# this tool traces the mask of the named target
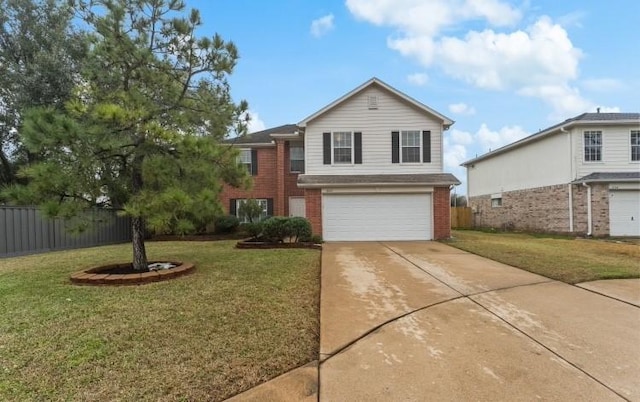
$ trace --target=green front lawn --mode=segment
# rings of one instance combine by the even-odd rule
[[[91,266],[109,262],[130,261],[130,245],[108,246],[0,260],[0,400],[57,400],[130,401],[221,400],[317,358],[319,331],[319,251],[303,249],[271,250],[235,250],[233,241],[215,242],[152,242],[147,244],[149,259],[193,261],[197,267],[194,274],[169,281],[139,286],[115,287],[87,287],[71,285],[68,278],[71,273]]]
[[[554,279],[569,283],[576,283],[601,279],[628,278],[640,278],[640,245],[632,242],[619,242],[595,239],[580,239],[564,237],[511,233],[491,233],[462,230],[452,231],[453,239],[446,243],[450,245],[466,251]]]

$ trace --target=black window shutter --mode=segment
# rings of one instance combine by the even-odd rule
[[[258,153],[257,149],[252,149],[251,152],[251,175],[253,176],[257,176],[258,174]]]
[[[431,161],[431,132],[429,131],[423,131],[422,133],[423,151],[423,163],[430,163]]]
[[[331,133],[323,133],[323,164],[327,165],[327,164],[331,165]]]
[[[229,214],[232,215],[236,216],[237,215],[236,206],[236,199],[230,199],[229,208]]]
[[[267,201],[267,216],[269,217],[273,216],[274,208],[273,202],[273,198],[268,198]]]
[[[360,132],[354,132],[354,163],[357,164],[362,164],[362,133]]]
[[[391,133],[392,135],[392,163],[399,163],[400,161],[399,155],[400,151],[400,145],[399,132],[395,131]]]

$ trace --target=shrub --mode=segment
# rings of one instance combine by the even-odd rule
[[[262,235],[266,240],[270,242],[279,243],[283,242],[285,238],[289,236],[287,224],[289,218],[285,217],[276,216],[265,220],[262,223]]]
[[[319,235],[315,234],[317,235],[312,235],[310,238],[310,242],[314,243],[315,244],[319,244],[323,243],[323,240],[321,235]]]
[[[309,221],[305,218],[301,217],[290,217],[286,223],[287,235],[292,238],[292,241],[296,242],[305,241],[309,241],[311,237],[312,233],[311,225]]]
[[[239,225],[239,221],[237,217],[233,215],[223,215],[217,217],[214,222],[215,228],[215,233],[222,234],[232,233],[236,230]]]
[[[263,228],[262,222],[251,222],[247,223],[244,223],[240,225],[240,230],[245,233],[253,239],[257,238],[262,234]]]

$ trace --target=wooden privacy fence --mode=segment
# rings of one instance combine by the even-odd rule
[[[454,229],[470,229],[473,227],[472,214],[472,209],[469,207],[451,207],[451,227]]]
[[[49,219],[42,216],[37,207],[22,207],[0,206],[0,258],[31,254],[57,250],[87,247],[131,241],[130,219],[126,217],[118,217],[114,211],[100,210],[91,211],[92,219],[100,221],[81,233],[71,233],[63,219]]]

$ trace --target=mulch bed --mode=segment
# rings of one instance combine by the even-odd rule
[[[186,235],[182,236],[178,235],[155,235],[151,237],[150,241],[210,241],[233,240],[244,239],[247,235],[238,234],[232,233],[234,234],[214,234],[192,235]]]
[[[257,241],[248,240],[244,240],[236,243],[236,248],[243,249],[297,249],[301,248],[321,250],[322,245],[309,242],[285,243],[277,243]]]
[[[195,268],[194,263],[180,262],[172,262],[176,267],[168,269],[162,269],[157,271],[139,272],[134,271],[131,263],[112,264],[95,267],[74,273],[70,278],[71,282],[75,284],[88,285],[137,285],[166,280],[176,278],[193,272]]]

